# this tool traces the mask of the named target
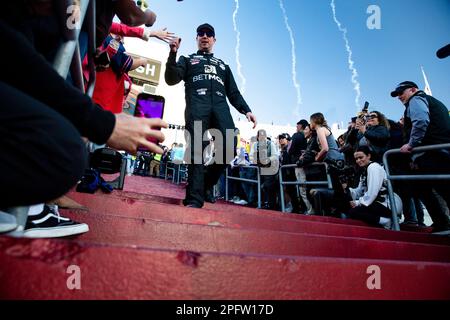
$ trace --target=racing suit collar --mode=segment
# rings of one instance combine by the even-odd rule
[[[214,55],[213,53],[209,53],[204,51],[199,50],[198,52],[197,50],[197,54],[200,55],[212,57]]]

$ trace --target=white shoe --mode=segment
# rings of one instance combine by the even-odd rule
[[[381,217],[380,220],[379,224],[384,228],[388,230],[391,230],[392,226],[392,220],[388,218],[385,218]]]
[[[229,200],[229,202],[233,202],[234,203],[240,200],[241,199],[237,196],[234,196],[233,198]]]
[[[0,233],[10,232],[11,231],[16,229],[18,225],[17,222],[16,218],[13,215],[0,211]]]
[[[234,204],[241,205],[246,205],[249,203],[245,200],[241,199],[242,200],[236,201],[235,200]]]
[[[293,209],[292,205],[289,201],[289,203],[285,208],[285,212],[290,213],[292,213]]]

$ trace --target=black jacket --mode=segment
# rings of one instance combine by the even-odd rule
[[[178,63],[176,63],[176,53],[170,52],[166,65],[165,80],[168,85],[174,85],[183,80],[185,81],[186,101],[186,105],[187,109],[193,109],[210,110],[214,107],[228,107],[226,100],[227,97],[230,102],[240,113],[245,114],[251,111],[238,89],[232,73],[228,65],[219,59],[210,54],[199,51],[195,54],[192,54],[187,57],[183,56],[180,57]]]
[[[369,144],[373,149],[375,152],[380,153],[380,152],[384,153],[387,149],[388,144],[390,139],[390,132],[388,128],[384,126],[378,125],[376,126],[369,126],[364,134],[364,136],[369,143]]]
[[[373,150],[374,156],[372,160],[377,162],[381,162],[384,154],[388,149],[388,145],[390,138],[390,133],[388,128],[384,126],[380,125],[374,126],[369,126],[364,134],[359,133],[358,137],[360,137],[358,145],[361,145],[361,138],[365,138],[369,147]]]
[[[449,111],[443,103],[433,97],[426,94],[422,91],[418,91],[405,105],[406,107],[404,115],[404,119],[405,123],[404,127],[405,135],[405,140],[409,141],[414,121],[422,120],[420,119],[411,119],[408,115],[408,109],[410,104],[413,99],[422,99],[428,107],[430,124],[429,123],[422,141],[420,141],[420,145],[428,145],[450,143],[450,120]]]
[[[306,150],[307,148],[307,141],[305,137],[303,132],[296,132],[292,137],[291,145],[289,150],[289,154],[291,162],[291,163],[295,164],[299,159],[301,155],[302,151]]]
[[[317,140],[317,136],[313,135],[307,142],[307,146],[302,159],[301,159],[296,162],[298,167],[302,167],[312,163],[315,162],[315,157],[320,150]]]

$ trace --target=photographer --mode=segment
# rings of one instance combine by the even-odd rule
[[[375,161],[381,164],[383,155],[387,151],[388,145],[390,138],[389,125],[388,121],[385,116],[381,113],[377,111],[371,111],[364,119],[357,119],[356,123],[356,127],[359,131],[358,135],[359,145],[360,146],[368,145],[373,151],[372,161]]]
[[[389,230],[391,226],[391,218],[392,214],[389,205],[387,194],[386,173],[383,167],[372,159],[374,152],[367,146],[360,146],[356,151],[354,155],[357,165],[364,169],[360,178],[360,182],[357,188],[350,188],[349,190],[352,200],[350,204],[349,216],[353,219],[361,220],[373,225],[377,225],[382,226]]]

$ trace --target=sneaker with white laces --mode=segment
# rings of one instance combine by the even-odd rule
[[[18,225],[15,216],[12,215],[8,213],[1,211],[0,212],[0,233],[10,232],[11,231],[16,229]]]
[[[40,214],[28,217],[22,236],[26,238],[52,238],[70,236],[88,232],[89,228],[87,224],[75,222],[68,218],[61,217],[59,213],[57,205],[45,205],[43,210]]]

